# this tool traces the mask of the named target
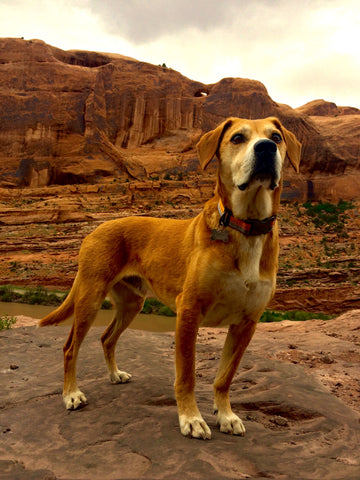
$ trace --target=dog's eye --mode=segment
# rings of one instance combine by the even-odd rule
[[[243,134],[237,133],[236,135],[235,133],[231,139],[231,142],[236,145],[244,142],[245,140],[245,138]]]
[[[282,142],[282,138],[280,134],[278,133],[273,133],[271,137],[271,138],[276,144],[280,144]]]

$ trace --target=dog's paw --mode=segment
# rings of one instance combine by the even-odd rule
[[[131,374],[127,373],[126,372],[117,370],[117,371],[110,373],[110,382],[113,384],[117,384],[126,383],[130,382],[131,378]]]
[[[211,439],[211,430],[203,419],[201,415],[197,416],[189,417],[184,415],[180,415],[179,420],[181,432],[184,436],[190,436],[188,437],[207,439]]]
[[[242,436],[244,436],[246,431],[242,421],[238,416],[233,413],[229,414],[223,414],[217,413],[217,423],[220,427],[220,431],[223,433],[232,434]]]
[[[76,391],[71,393],[63,396],[64,402],[67,410],[75,410],[81,408],[86,405],[88,404],[87,400],[84,394],[79,390]]]

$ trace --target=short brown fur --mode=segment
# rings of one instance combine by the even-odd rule
[[[194,219],[184,220],[132,217],[105,222],[84,240],[79,255],[79,269],[69,296],[59,308],[40,321],[41,326],[60,323],[74,313],[74,322],[68,339],[64,347],[64,401],[67,409],[75,409],[87,404],[85,396],[78,388],[76,378],[76,363],[80,346],[90,327],[105,296],[110,292],[116,308],[115,317],[101,337],[111,383],[126,383],[132,376],[118,369],[115,359],[115,348],[118,338],[141,309],[147,295],[155,296],[177,312],[175,365],[176,369],[175,391],[182,434],[198,438],[210,438],[212,433],[198,410],[194,392],[195,380],[195,348],[198,329],[202,326],[230,326],[214,384],[214,407],[221,432],[244,435],[245,429],[239,417],[232,412],[229,399],[230,384],[245,350],[253,335],[257,322],[275,290],[278,255],[278,227],[276,222],[272,232],[253,237],[245,235],[228,227],[229,243],[211,239],[211,230],[219,228],[219,200],[238,217],[244,220],[254,218],[261,220],[277,213],[280,201],[281,185],[281,173],[276,180],[276,186],[270,188],[268,178],[246,176],[246,167],[250,172],[254,161],[254,145],[260,140],[275,140],[277,147],[275,164],[280,173],[286,156],[298,173],[300,160],[300,145],[293,134],[284,128],[276,118],[253,120],[230,118],[201,138],[197,146],[201,167],[205,168],[216,154],[219,164],[215,196],[205,204],[203,211]],[[244,138],[238,145],[233,142],[236,132],[241,132]],[[236,180],[248,179],[248,187],[241,190]]]

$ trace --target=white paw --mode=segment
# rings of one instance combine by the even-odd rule
[[[244,436],[246,431],[242,421],[238,416],[231,412],[231,414],[223,414],[217,413],[217,423],[220,427],[220,432],[225,433],[237,435]]]
[[[211,430],[203,419],[201,415],[190,417],[184,415],[180,415],[179,420],[181,432],[184,436],[189,436],[194,438],[211,439]]]
[[[111,373],[110,374],[110,380],[112,384],[128,383],[129,382],[131,378],[131,374],[121,371],[118,370]]]
[[[67,395],[63,395],[64,402],[67,410],[76,410],[88,404],[87,400],[84,394],[79,390],[76,391],[71,393]]]

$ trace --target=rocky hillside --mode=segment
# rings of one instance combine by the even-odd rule
[[[212,195],[215,182],[215,162],[206,172],[200,171],[194,146],[202,134],[230,115],[255,118],[276,115],[303,143],[301,174],[297,175],[286,165],[281,222],[281,252],[277,294],[271,307],[283,310],[303,310],[336,313],[360,307],[359,193],[360,181],[359,151],[360,139],[360,110],[318,100],[295,110],[272,101],[262,83],[244,79],[225,79],[212,86],[190,80],[168,68],[147,64],[120,55],[91,52],[63,51],[38,40],[0,39],[0,284],[69,288],[76,272],[78,250],[83,237],[104,220],[133,214],[186,218],[195,216]],[[329,218],[302,205],[307,200],[331,201],[334,209],[340,199],[347,200]]]
[[[209,179],[208,183],[175,180],[147,182],[132,181],[125,184],[114,182],[108,184],[16,189],[0,189],[0,285],[7,284],[56,288],[65,291],[70,288],[77,270],[78,252],[83,238],[105,220],[131,215],[148,215],[161,217],[184,218],[194,217],[200,211],[205,200],[212,195],[214,180]],[[335,314],[356,308],[360,309],[360,244],[358,240],[360,225],[360,202],[343,202],[338,205],[324,203],[322,211],[309,204],[302,205],[283,202],[280,213],[280,264],[277,293],[270,307],[279,310],[302,310]]]
[[[7,188],[98,183],[178,176],[199,177],[198,166],[194,146],[202,133],[212,128],[226,117],[235,116],[257,118],[275,114],[303,143],[302,174],[296,177],[287,167],[285,178],[284,198],[300,200],[350,200],[357,197],[360,184],[359,148],[360,142],[360,111],[354,108],[337,106],[323,101],[312,102],[296,110],[273,101],[262,84],[256,81],[236,78],[226,78],[213,85],[206,85],[189,79],[169,68],[152,65],[119,55],[80,51],[63,51],[41,41],[5,38],[0,41],[0,185]],[[208,174],[200,173],[206,182]]]

